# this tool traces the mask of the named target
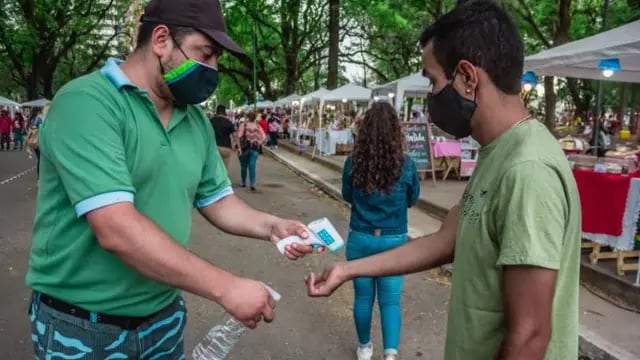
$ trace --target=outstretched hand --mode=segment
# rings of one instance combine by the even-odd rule
[[[313,273],[309,274],[305,279],[306,286],[310,297],[328,297],[345,282],[349,280],[345,270],[345,262],[338,262],[340,263],[335,263],[328,268],[324,270],[322,274],[317,275]]]

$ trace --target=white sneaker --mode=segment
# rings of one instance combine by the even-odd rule
[[[397,360],[398,358],[396,354],[385,354],[384,359],[385,360]]]
[[[359,346],[357,352],[357,359],[360,360],[371,360],[373,356],[373,352],[372,345],[370,344],[366,346]]]

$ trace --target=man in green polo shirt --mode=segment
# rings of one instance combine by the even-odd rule
[[[40,134],[41,170],[32,248],[27,283],[34,291],[30,312],[35,358],[150,359],[184,359],[183,343],[186,309],[179,290],[185,290],[215,302],[250,328],[273,319],[275,303],[261,283],[232,275],[187,250],[191,229],[191,211],[194,206],[213,225],[229,233],[276,242],[290,235],[307,236],[304,225],[296,221],[286,220],[252,209],[235,196],[216,146],[211,125],[197,105],[210,96],[216,88],[218,60],[224,49],[237,53],[243,52],[227,35],[219,0],[152,0],[145,9],[138,35],[136,49],[126,61],[109,60],[101,70],[74,80],[61,89],[54,100]],[[286,255],[293,260],[313,251],[310,246],[294,246],[286,248]]]
[[[311,275],[306,279],[310,296],[328,296],[346,280],[358,277],[386,276],[421,271],[454,261],[451,296],[445,351],[445,360],[570,360],[578,357],[578,310],[581,215],[577,187],[567,161],[557,141],[541,123],[530,118],[520,96],[523,67],[523,44],[515,25],[503,9],[491,1],[473,1],[459,6],[439,19],[424,31],[421,37],[423,70],[434,88],[427,100],[432,122],[459,139],[470,135],[482,145],[477,166],[458,206],[451,210],[437,233],[423,237],[391,251],[360,260],[337,264],[319,276]]]

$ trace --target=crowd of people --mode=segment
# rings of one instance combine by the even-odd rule
[[[270,109],[258,111],[250,111],[239,113],[232,119],[228,116],[226,106],[218,105],[215,114],[206,113],[214,130],[218,150],[228,172],[233,152],[238,155],[241,173],[241,187],[247,187],[247,175],[249,179],[249,186],[252,191],[256,191],[257,167],[257,162],[264,145],[274,150],[278,149],[279,137],[289,138],[289,129],[290,121],[288,113],[279,108],[274,110]]]
[[[43,122],[42,111],[40,108],[34,108],[29,111],[17,110],[12,113],[7,109],[0,110],[0,151],[21,151],[28,147],[32,150],[36,157],[37,162],[36,166],[39,174],[39,165],[40,153],[38,143],[38,132]]]

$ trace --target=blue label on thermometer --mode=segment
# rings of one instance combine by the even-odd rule
[[[327,245],[325,246],[330,246],[336,241],[326,229],[321,229],[316,235]]]

